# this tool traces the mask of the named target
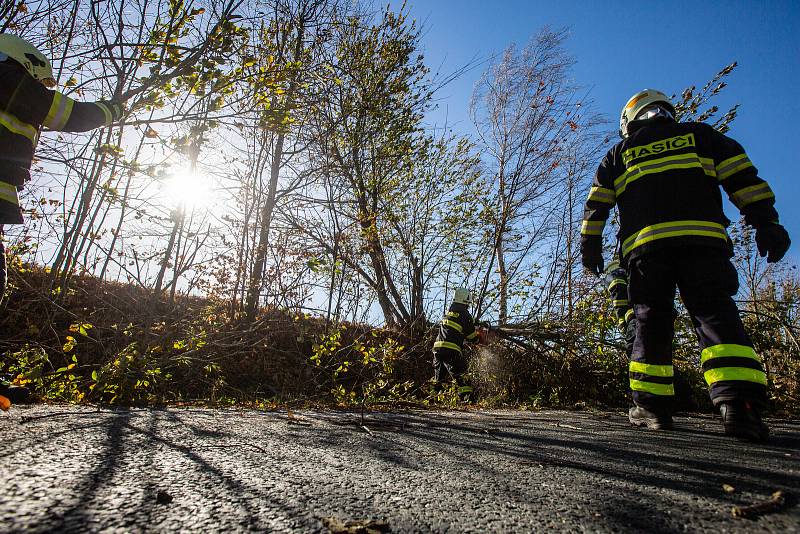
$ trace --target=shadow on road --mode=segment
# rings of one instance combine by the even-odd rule
[[[241,526],[251,529],[265,529],[259,523],[259,512],[252,506],[250,497],[259,496],[260,505],[283,511],[284,517],[294,517],[303,512],[302,507],[275,499],[265,502],[257,487],[245,484],[227,470],[226,461],[210,461],[203,455],[212,449],[229,447],[223,443],[208,442],[231,440],[234,448],[246,450],[249,446],[232,433],[203,427],[187,420],[177,411],[140,412],[119,410],[101,421],[60,431],[60,436],[98,427],[104,429],[105,439],[86,459],[86,471],[70,485],[78,489],[79,495],[67,509],[43,518],[39,524],[28,525],[29,529],[36,531],[92,530],[91,524],[97,526],[97,519],[91,511],[116,506],[124,510],[124,527],[151,525],[158,510],[157,493],[168,487],[173,495],[191,500],[193,489],[187,487],[187,480],[196,482],[195,488],[206,488],[209,494],[195,496],[200,501],[209,498],[226,506],[226,512],[239,516]],[[144,495],[137,503],[124,498],[132,495]],[[115,490],[126,486],[125,494],[114,497]],[[159,465],[158,460],[163,461],[165,455],[171,458],[169,464]],[[266,453],[264,449],[257,446],[251,449],[257,454]],[[180,465],[179,473],[170,472]],[[41,439],[53,439],[53,433]],[[258,469],[255,461],[252,469]],[[135,463],[136,471],[130,469]]]
[[[466,485],[490,481],[492,500],[488,505],[541,502],[543,516],[549,509],[585,513],[587,523],[618,530],[649,530],[660,524],[663,531],[676,531],[712,518],[729,520],[729,504],[800,487],[799,471],[785,468],[800,448],[800,433],[774,425],[778,432],[767,445],[745,444],[723,436],[718,422],[708,417],[680,418],[680,431],[654,432],[631,428],[623,416],[584,413],[445,413],[369,414],[363,427],[356,416],[338,413],[304,413],[300,422],[279,414],[170,410],[134,411],[94,414],[90,422],[66,428],[54,426],[54,432],[32,440],[60,439],[73,432],[91,434],[92,444],[81,470],[70,482],[78,497],[29,527],[33,530],[79,530],[97,524],[96,509],[115,505],[125,509],[121,526],[160,525],[166,510],[155,498],[160,490],[178,498],[188,513],[233,513],[243,529],[269,530],[263,511],[269,510],[284,518],[310,517],[309,509],[296,490],[322,500],[326,495],[345,496],[354,489],[338,483],[334,478],[353,469],[354,458],[369,458],[362,469],[386,468],[401,485],[406,473],[444,473],[438,487],[447,492],[449,476],[467,477]],[[368,500],[357,504],[365,517],[381,516],[380,502]],[[264,489],[264,482],[286,480],[295,493]],[[724,495],[722,484],[735,486],[736,496]],[[370,471],[357,472],[352,481],[371,477]],[[262,433],[273,431],[278,439],[262,440]],[[701,517],[710,502],[715,512]],[[191,514],[183,519],[191,530]]]
[[[767,497],[776,490],[790,491],[800,487],[800,476],[796,470],[789,472],[785,469],[785,457],[800,450],[800,433],[779,433],[767,444],[748,444],[723,436],[719,422],[707,417],[697,418],[705,429],[685,425],[671,432],[655,432],[633,428],[621,417],[597,419],[588,414],[574,415],[581,422],[562,425],[554,416],[514,418],[478,417],[473,421],[426,414],[422,416],[412,414],[400,417],[403,423],[383,424],[379,414],[372,437],[362,451],[398,467],[423,469],[444,459],[449,463],[463,464],[490,480],[501,480],[512,470],[530,470],[540,474],[534,478],[543,482],[580,480],[569,488],[575,500],[593,504],[598,516],[594,519],[613,529],[652,531],[653,525],[663,524],[663,531],[670,531],[668,524],[694,525],[696,511],[685,510],[674,501],[674,492],[662,496],[664,488],[691,497],[718,500],[725,499],[722,484],[734,486],[738,496],[727,498],[749,504],[746,495]],[[321,429],[320,440],[330,447],[353,447],[347,435]],[[415,447],[406,447],[392,436],[407,435]],[[588,480],[604,482],[598,485],[587,485],[582,475],[591,475]],[[521,428],[539,425],[542,431],[531,433]],[[488,453],[496,462],[487,465],[484,453]],[[352,431],[358,431],[357,425],[351,425]]]

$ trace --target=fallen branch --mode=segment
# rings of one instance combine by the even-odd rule
[[[769,500],[747,506],[734,506],[731,511],[734,518],[753,518],[761,515],[780,511],[786,503],[787,495],[782,491],[775,491]]]

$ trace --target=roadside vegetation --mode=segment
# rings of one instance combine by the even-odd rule
[[[226,303],[207,298],[181,296],[173,303],[163,302],[140,288],[78,275],[67,295],[55,300],[47,286],[48,274],[43,268],[15,262],[13,289],[2,322],[3,373],[18,384],[32,388],[38,401],[133,406],[191,405],[273,407],[325,406],[352,409],[413,406],[450,407],[465,406],[535,408],[621,408],[628,404],[627,358],[616,328],[614,315],[601,291],[576,307],[575,322],[541,322],[531,332],[511,340],[496,337],[492,343],[468,351],[471,361],[469,379],[475,390],[467,400],[454,385],[437,392],[430,387],[432,331],[411,332],[329,320],[286,309],[262,309],[253,321],[231,316]],[[796,312],[800,299],[800,287],[788,283],[750,304],[743,315],[769,371],[773,415],[798,414],[800,367],[796,359]],[[696,344],[688,317],[681,315],[676,323],[676,365],[682,377],[677,384],[681,410],[711,410],[697,362]]]
[[[627,402],[627,361],[604,286],[581,270],[578,249],[581,211],[596,163],[615,138],[613,122],[595,111],[588,91],[572,82],[567,29],[543,28],[527,42],[452,72],[432,72],[420,44],[423,30],[406,9],[332,0],[81,1],[42,0],[11,3],[0,9],[0,30],[25,37],[51,55],[61,90],[79,99],[125,98],[129,114],[122,124],[72,138],[44,132],[39,143],[32,181],[23,192],[27,225],[6,227],[11,285],[0,306],[0,374],[32,388],[39,400],[124,405],[187,403],[260,406],[323,404],[353,408],[403,403],[454,406],[466,401],[456,388],[435,392],[430,390],[432,330],[459,285],[473,290],[478,321],[516,327],[524,333],[475,350],[471,356],[472,402],[485,406],[560,407],[624,406]],[[754,253],[753,236],[738,223],[732,230],[741,276],[740,307],[769,373],[774,413],[795,413],[800,407],[799,280],[792,266],[769,266]],[[699,88],[672,88],[680,119],[705,121],[726,132],[736,118],[738,104],[721,111],[716,103],[737,65],[732,62]],[[683,313],[676,324],[675,354],[684,379],[681,398],[686,409],[708,409],[692,326]],[[470,125],[430,124],[428,118],[448,83],[474,67],[483,69],[470,105]],[[605,242],[612,251],[613,223]]]

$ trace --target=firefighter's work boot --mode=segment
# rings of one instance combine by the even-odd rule
[[[12,404],[24,403],[28,398],[30,394],[30,389],[20,386],[14,386],[7,382],[0,382],[0,396],[6,397]]]
[[[725,434],[743,440],[755,442],[766,442],[769,436],[769,428],[762,420],[759,411],[750,403],[746,401],[739,401],[737,402],[724,402],[720,403],[719,408],[723,423]]]
[[[670,430],[674,427],[671,414],[659,414],[638,406],[629,409],[629,420],[632,425],[637,426],[645,426],[649,429],[654,430]]]

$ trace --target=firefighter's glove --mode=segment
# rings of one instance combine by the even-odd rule
[[[109,100],[101,102],[111,115],[109,125],[120,121],[126,114],[126,110],[123,102],[116,100]]]
[[[581,257],[582,265],[596,276],[601,276],[604,271],[604,264],[602,246],[602,239],[598,238],[589,238],[582,241],[581,246]]]
[[[759,253],[761,257],[767,257],[767,263],[774,263],[782,259],[789,248],[791,243],[788,233],[782,225],[774,223],[769,223],[756,228],[756,242]]]
[[[126,112],[125,106],[122,102],[116,101],[111,101],[110,105],[112,112],[113,118],[113,122],[116,122],[120,120],[125,116]]]

